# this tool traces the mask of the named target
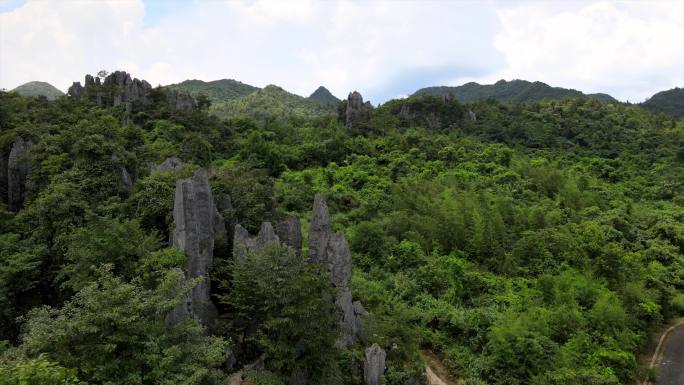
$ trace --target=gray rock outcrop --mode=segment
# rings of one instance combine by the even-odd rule
[[[378,344],[374,344],[365,350],[364,371],[364,380],[366,385],[380,385],[386,368],[386,353]]]
[[[216,310],[210,299],[210,285],[209,276],[213,260],[214,245],[217,240],[227,238],[223,217],[218,213],[209,184],[206,170],[199,170],[190,178],[177,181],[176,187],[173,216],[175,227],[172,233],[172,245],[182,250],[187,255],[187,262],[185,272],[187,278],[203,277],[202,282],[195,286],[185,302],[181,304],[167,316],[167,323],[174,325],[189,315],[195,316],[205,326],[209,325],[216,315]]]
[[[81,97],[86,96],[94,99],[97,105],[107,107],[124,105],[129,112],[133,103],[147,104],[151,102],[150,96],[153,88],[147,81],[134,78],[128,73],[124,71],[115,71],[110,74],[101,82],[99,77],[94,77],[91,75],[85,75],[85,85],[81,86],[80,82],[74,82],[67,92],[71,97]],[[167,93],[167,99],[171,110],[177,110],[186,111],[195,109],[195,101],[189,94],[180,92],[174,90]]]
[[[133,190],[133,179],[132,177],[125,167],[121,166],[121,186],[123,191],[128,195],[132,194]]]
[[[333,232],[330,225],[328,208],[324,197],[320,194],[316,194],[314,201],[313,217],[309,230],[309,251],[308,258],[311,263],[318,263],[325,267],[330,275],[330,280],[336,291],[335,303],[338,311],[338,319],[342,334],[338,344],[345,347],[353,345],[363,333],[360,329],[362,314],[356,315],[352,301],[351,284],[351,253],[345,236],[340,232]]]
[[[299,218],[294,215],[285,215],[283,218],[276,222],[275,231],[282,243],[294,249],[297,254],[301,254],[302,242],[301,226]]]
[[[267,245],[275,242],[276,243],[280,244],[280,240],[278,236],[275,232],[270,222],[263,222],[257,236],[252,237],[245,228],[238,224],[235,225],[233,240],[233,256],[237,259],[242,258],[249,253],[260,249]]]
[[[24,202],[26,197],[26,181],[29,169],[29,156],[33,144],[31,140],[18,137],[13,144],[7,162],[7,197],[9,210],[13,211],[17,211],[22,208]]]
[[[364,103],[362,95],[358,91],[353,91],[348,95],[346,108],[345,115],[345,124],[348,128],[352,128],[362,121],[367,119],[371,108],[370,103]]]
[[[181,169],[183,165],[183,163],[179,158],[175,157],[168,157],[161,163],[153,167],[152,171],[156,172],[177,171]]]
[[[189,94],[180,92],[176,90],[171,90],[169,94],[169,105],[172,110],[187,111],[193,110],[196,106],[195,100]]]
[[[8,160],[9,154],[4,152],[5,151],[0,150],[0,203],[7,203],[8,195]]]

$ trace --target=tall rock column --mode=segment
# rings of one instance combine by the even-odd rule
[[[386,353],[379,345],[375,344],[365,350],[364,371],[364,379],[366,385],[379,385],[382,383],[382,379],[386,366]]]
[[[193,288],[186,302],[181,304],[167,316],[167,323],[174,324],[179,322],[186,316],[191,314],[197,317],[203,325],[208,326],[216,315],[216,310],[210,299],[210,284],[209,275],[212,264],[215,239],[227,238],[226,231],[222,216],[218,213],[208,180],[208,176],[206,170],[199,170],[190,178],[177,181],[176,187],[173,216],[175,225],[172,235],[172,245],[182,250],[187,255],[187,262],[185,272],[187,278],[202,277],[203,281]]]
[[[19,136],[15,141],[11,149],[7,163],[7,185],[8,207],[10,211],[18,211],[23,205],[26,195],[26,181],[29,169],[29,156],[33,144],[30,139],[26,140]]]
[[[334,233],[330,226],[328,208],[324,197],[320,194],[316,194],[314,201],[313,216],[309,232],[309,252],[308,257],[310,262],[320,264],[326,268],[330,275],[331,282],[337,292],[335,302],[338,311],[339,323],[343,334],[337,344],[348,347],[353,344],[361,333],[359,315],[356,314],[352,301],[351,282],[351,253],[346,239],[341,232]]]

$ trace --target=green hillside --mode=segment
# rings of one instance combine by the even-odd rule
[[[201,94],[205,95],[210,99],[212,103],[218,103],[246,96],[258,90],[259,88],[231,79],[223,79],[207,82],[200,80],[187,80],[180,83],[165,86],[165,88],[174,89],[191,94],[195,98]]]
[[[557,87],[553,87],[541,82],[531,82],[523,80],[516,80],[510,81],[500,80],[494,84],[484,85],[472,82],[457,87],[441,86],[423,88],[415,92],[414,95],[433,95],[440,96],[452,94],[460,101],[471,101],[491,98],[499,101],[516,102],[526,102],[539,101],[547,99],[560,99],[583,96],[582,92],[576,90]],[[609,95],[605,94],[594,94],[589,96],[601,100],[615,102],[616,100]]]
[[[649,110],[649,111],[663,113],[680,118],[684,118],[684,88],[673,88],[673,89],[657,93],[646,101],[640,104],[643,107]]]
[[[61,98],[48,102],[0,91],[0,155],[9,173],[0,175],[0,355],[0,384],[225,385],[244,375],[244,385],[367,385],[363,367],[370,367],[369,350],[381,378],[371,383],[389,385],[424,384],[425,350],[464,385],[635,385],[654,375],[639,359],[650,349],[651,334],[684,314],[684,122],[634,105],[602,102],[584,97],[524,103],[505,103],[490,99],[465,102],[428,94],[390,101],[374,108],[340,103],[337,116],[321,103],[269,86],[241,98],[215,104],[213,110],[169,108],[168,92],[152,88],[144,102],[115,106],[84,97]],[[168,322],[178,311],[186,315],[177,322]],[[199,291],[207,294],[204,302],[193,301]],[[349,344],[338,343],[354,330]]]
[[[10,92],[15,92],[23,96],[29,96],[34,97],[42,95],[46,97],[49,100],[54,100],[64,95],[64,93],[55,87],[50,84],[46,82],[36,81],[31,81],[15,88]]]
[[[262,120],[268,117],[285,117],[289,116],[312,117],[328,115],[334,113],[336,109],[336,105],[321,102],[290,93],[280,87],[273,85],[269,85],[246,96],[221,103],[217,103],[211,106],[211,113],[222,118],[231,118],[245,116],[253,118],[257,120]]]

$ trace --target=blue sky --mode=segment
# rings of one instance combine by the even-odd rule
[[[436,85],[458,85],[471,81],[492,83],[500,79],[539,80],[555,86],[574,88],[588,93],[606,92],[622,100],[641,101],[658,91],[684,85],[684,2],[680,1],[473,1],[259,1],[104,0],[34,1],[0,0],[0,88],[10,89],[31,80],[47,81],[64,90],[74,81],[81,81],[86,73],[123,69],[156,85],[191,79],[213,80],[231,78],[262,87],[271,83],[305,96],[323,84],[340,98],[356,89],[375,104],[411,93],[422,87]]]

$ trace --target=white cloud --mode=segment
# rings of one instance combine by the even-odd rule
[[[642,3],[582,3],[574,9],[560,11],[552,4],[537,3],[525,4],[498,12],[502,27],[495,39],[495,46],[506,56],[507,68],[491,77],[534,79],[542,80],[557,86],[573,87],[588,92],[609,92],[619,99],[641,101],[658,90],[670,88],[676,85],[684,85],[684,2],[653,1]]]
[[[595,92],[603,90],[631,100],[682,83],[684,6],[680,3],[564,3],[547,5],[541,2],[504,3],[469,1],[390,1],[368,2],[346,1],[198,1],[177,11],[154,17],[155,25],[144,25],[146,8],[142,0],[29,1],[13,11],[0,13],[0,87],[12,88],[30,80],[45,80],[62,89],[100,69],[123,69],[156,85],[196,78],[207,80],[233,78],[261,87],[272,82],[304,96],[323,84],[339,97],[356,88],[374,101],[409,93],[420,87],[472,80],[479,81],[503,78],[523,78]]]

